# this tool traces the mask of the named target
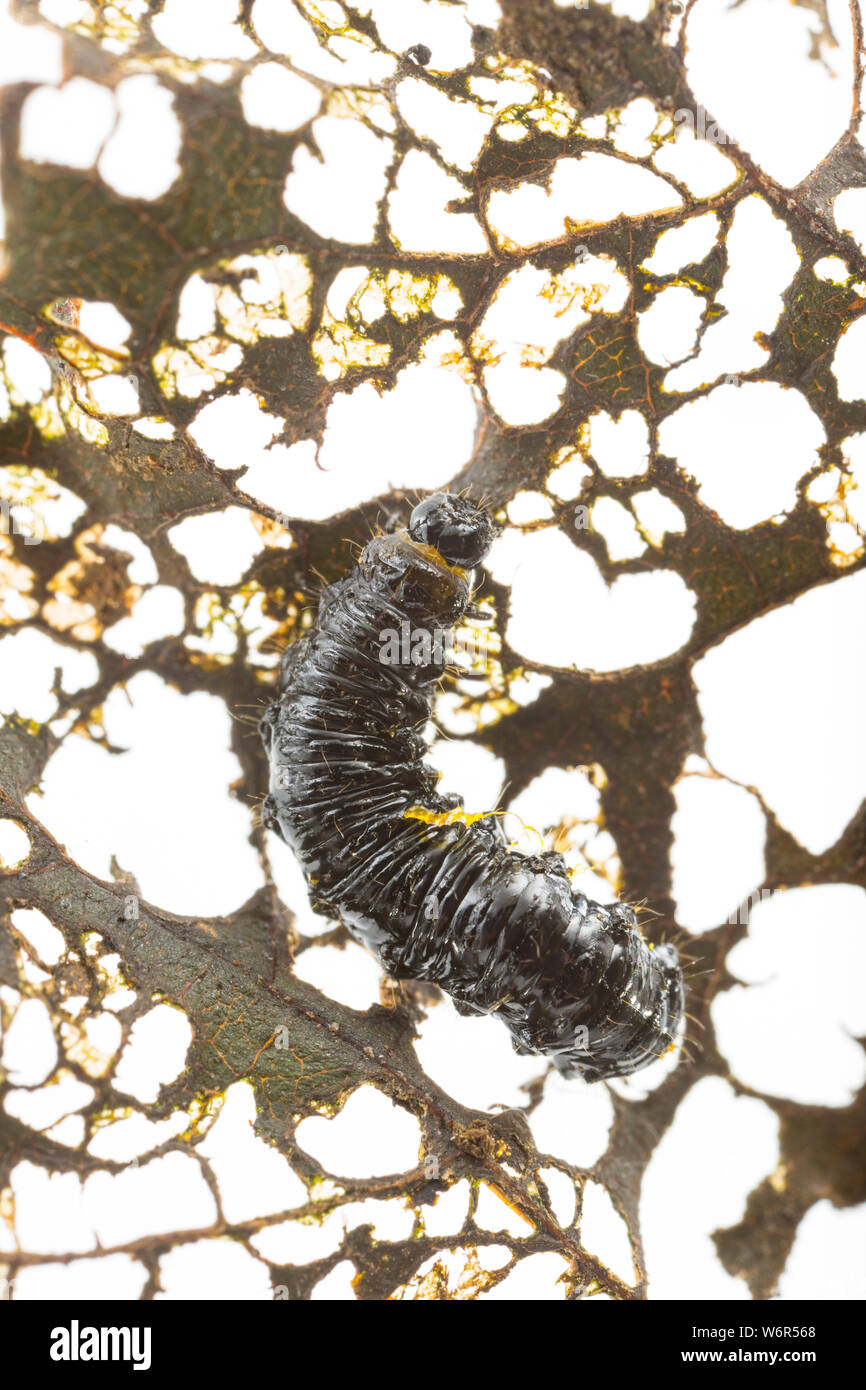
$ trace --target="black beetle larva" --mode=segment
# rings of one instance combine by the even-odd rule
[[[516,1051],[549,1055],[561,1072],[594,1080],[630,1074],[663,1054],[673,1043],[685,1009],[683,982],[675,946],[650,947],[640,935],[634,910],[626,904],[600,905],[574,889],[561,854],[524,855],[509,848],[498,818],[462,815],[460,800],[436,792],[436,775],[423,761],[427,749],[420,731],[430,715],[432,696],[446,663],[441,640],[470,606],[472,570],[486,556],[495,530],[486,512],[468,500],[439,491],[413,510],[408,527],[372,539],[349,575],[322,592],[316,627],[285,652],[280,694],[260,723],[271,766],[271,791],[264,804],[264,819],[292,848],[304,869],[314,906],[338,919],[377,956],[391,977],[431,981],[447,991],[462,1014],[495,1012],[510,1030]],[[384,637],[395,632],[412,632],[411,653],[392,644],[386,661]]]

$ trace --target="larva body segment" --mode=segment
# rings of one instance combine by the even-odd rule
[[[395,978],[415,978],[441,985],[462,1013],[496,1012],[509,1029],[517,1051],[549,1055],[563,1073],[595,1080],[632,1073],[672,1046],[685,1008],[682,978],[674,946],[651,948],[642,940],[633,910],[625,904],[602,906],[573,890],[562,856],[552,852],[531,857],[510,851],[498,819],[455,817],[460,801],[437,794],[435,774],[423,762],[427,748],[421,735],[445,662],[434,636],[451,630],[471,602],[471,569],[485,555],[495,533],[487,514],[466,500],[439,493],[419,504],[407,529],[371,540],[351,574],[323,592],[316,628],[289,649],[283,663],[281,695],[265,714],[260,727],[271,765],[271,790],[264,806],[264,821],[288,842],[304,868],[314,906],[340,919]],[[383,633],[407,630],[430,637],[419,659],[384,660]]]

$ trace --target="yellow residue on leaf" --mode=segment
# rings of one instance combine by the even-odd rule
[[[82,1024],[67,1022],[60,1023],[60,1034],[66,1057],[93,1079],[104,1077],[110,1069],[122,1038],[121,1030],[112,1014],[102,1014],[95,1017],[87,1017]]]
[[[96,641],[101,635],[103,628],[130,614],[142,591],[141,586],[130,582],[127,571],[129,555],[102,544],[103,526],[99,523],[76,536],[74,543],[75,557],[67,562],[47,583],[50,596],[43,605],[42,616],[56,631],[67,632],[82,641]]]
[[[407,271],[358,268],[360,278],[343,305],[325,305],[319,329],[313,341],[313,354],[322,375],[331,381],[343,376],[353,367],[385,366],[391,359],[391,345],[370,336],[369,329],[387,314],[404,324],[423,315],[433,315],[441,319],[452,318],[463,303],[454,282],[446,275],[417,276]]]
[[[168,400],[178,395],[191,400],[212,390],[224,381],[230,371],[239,366],[243,355],[233,339],[210,335],[190,343],[187,350],[164,344],[153,357],[153,368],[163,394]]]
[[[116,372],[119,365],[124,366],[129,356],[128,350],[110,351],[96,347],[86,339],[72,335],[59,335],[55,340],[56,347],[62,358],[74,368],[85,378],[94,378]]]
[[[309,320],[313,278],[307,258],[282,246],[265,251],[245,254],[221,263],[221,267],[241,278],[237,288],[227,284],[215,287],[215,307],[227,334],[236,341],[250,346],[263,337],[287,337],[306,328]]]
[[[57,439],[65,435],[65,427],[60,408],[54,396],[46,396],[39,402],[31,407],[29,412],[36,428],[45,440]]]
[[[560,138],[568,136],[576,126],[577,112],[561,93],[553,91],[542,79],[536,67],[528,60],[513,60],[500,52],[485,57],[485,65],[491,76],[470,78],[469,89],[482,110],[492,111],[497,117],[496,134],[501,139],[513,141],[524,138],[532,129]]]
[[[394,119],[389,102],[384,95],[370,89],[349,87],[335,87],[327,96],[323,112],[327,116],[338,119],[346,119],[363,121],[383,131],[394,129]],[[371,52],[376,51],[365,42],[364,46]]]
[[[825,520],[827,528],[826,544],[833,564],[839,569],[847,568],[862,556],[866,547],[866,537],[863,526],[857,523],[863,519],[862,508],[858,507],[858,479],[856,472],[848,473],[833,465],[814,478],[806,488],[806,496],[817,508]]]
[[[34,573],[29,567],[14,560],[12,553],[13,543],[9,535],[0,531],[0,626],[8,626],[33,618],[38,611],[39,604],[30,596],[34,583]]]
[[[785,1163],[781,1162],[768,1179],[769,1184],[776,1193],[780,1194],[784,1193],[787,1187],[787,1179],[788,1171]]]
[[[312,354],[321,374],[328,380],[336,380],[344,376],[353,368],[367,368],[387,365],[391,356],[390,344],[378,343],[345,321],[337,320],[326,307],[323,313],[320,328],[313,341]]]
[[[137,0],[115,0],[111,3],[95,5],[87,0],[79,0],[77,13],[65,19],[62,27],[72,32],[95,40],[113,54],[126,53],[141,35],[141,17],[145,7]]]
[[[248,662],[254,666],[271,667],[278,664],[279,654],[273,640],[281,625],[265,609],[267,593],[257,581],[251,579],[227,600],[216,590],[204,590],[197,598],[194,611],[195,631],[184,636],[184,645],[193,652],[202,654],[202,662],[208,669],[231,664],[237,651],[239,636],[244,634]]]

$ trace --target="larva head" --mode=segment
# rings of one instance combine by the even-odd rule
[[[412,540],[434,547],[448,564],[470,569],[479,564],[487,553],[495,535],[494,524],[484,510],[468,499],[455,496],[445,492],[435,492],[419,503],[411,513],[408,530]]]

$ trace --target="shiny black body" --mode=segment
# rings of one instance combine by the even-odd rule
[[[314,907],[341,920],[377,956],[392,977],[428,980],[446,989],[462,1014],[495,1012],[510,1030],[517,1051],[547,1054],[562,1072],[595,1080],[633,1073],[672,1047],[683,1012],[684,992],[676,951],[670,944],[651,949],[640,935],[633,909],[624,904],[601,906],[574,890],[560,854],[529,856],[509,850],[498,818],[459,821],[453,814],[460,801],[436,793],[436,774],[423,763],[427,747],[421,735],[444,664],[440,657],[390,664],[382,660],[384,630],[449,631],[469,607],[471,571],[488,550],[495,531],[486,514],[471,503],[440,492],[413,511],[408,530],[372,539],[351,574],[323,592],[316,627],[285,653],[279,699],[267,710],[260,727],[271,765],[271,790],[264,806],[264,821],[290,844],[305,871]]]

